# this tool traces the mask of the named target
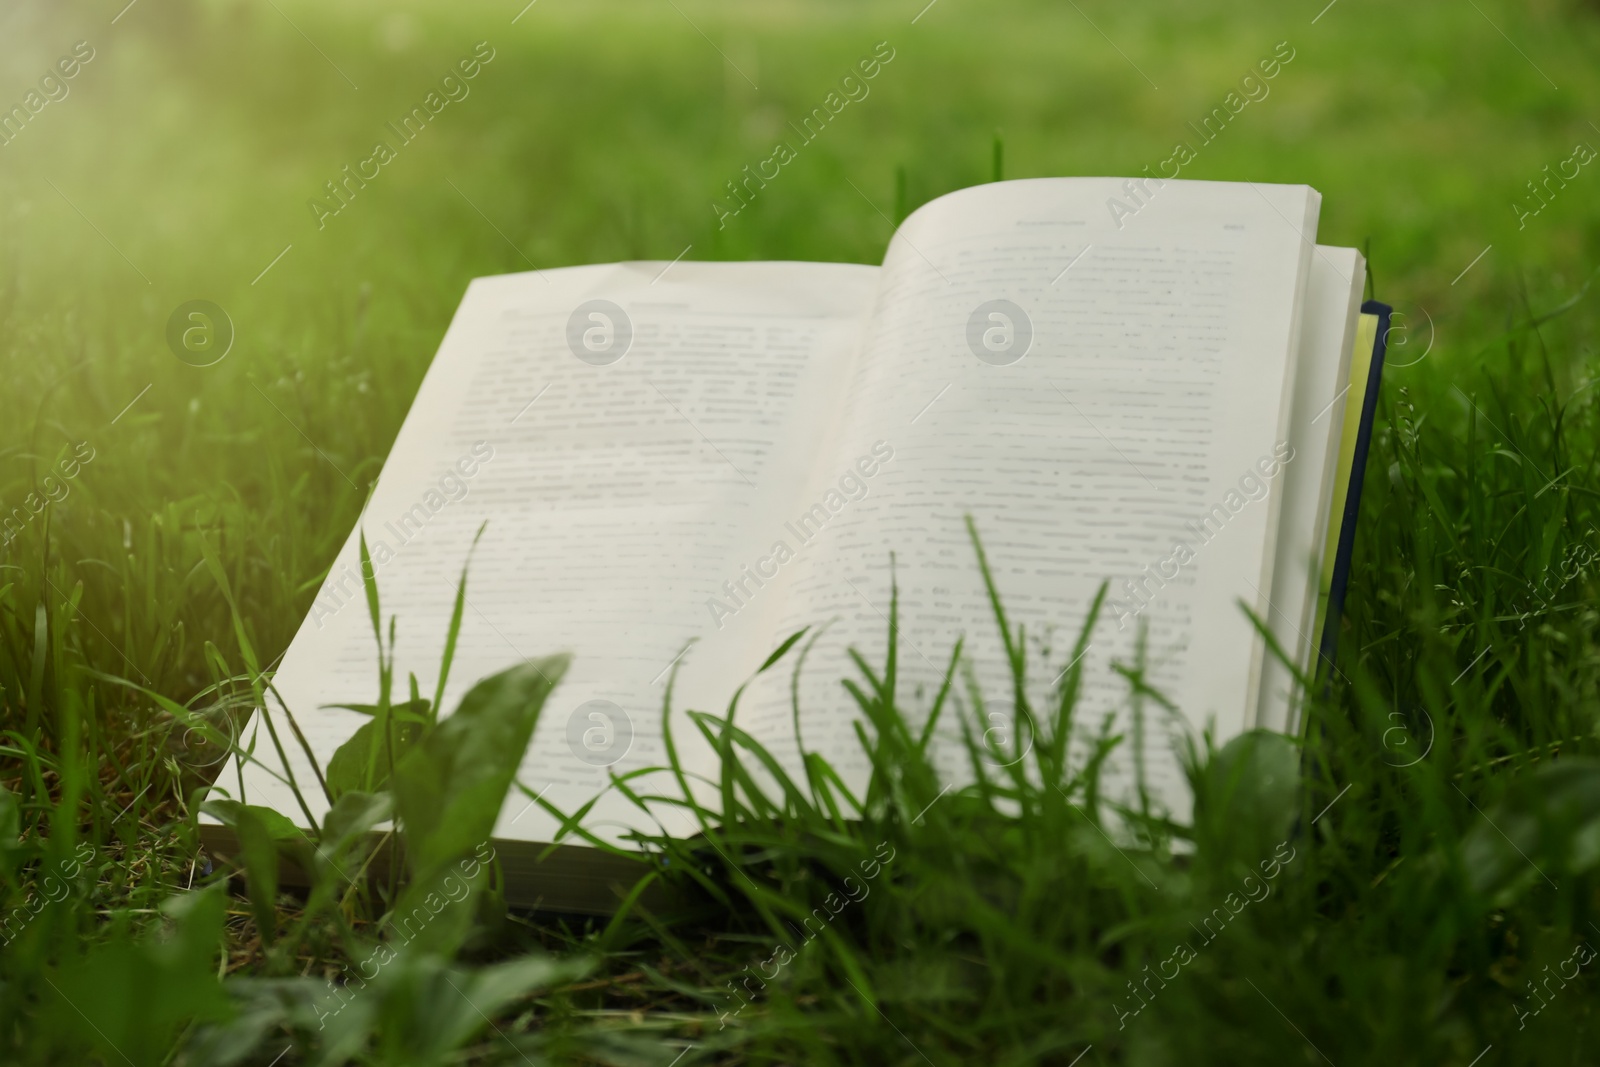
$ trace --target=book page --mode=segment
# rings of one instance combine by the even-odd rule
[[[520,779],[569,812],[605,788],[609,773],[662,763],[661,708],[671,666],[691,640],[701,642],[683,661],[676,706],[721,707],[741,680],[770,652],[765,633],[717,627],[707,617],[706,588],[721,589],[767,555],[777,526],[821,449],[876,287],[877,267],[836,264],[707,264],[682,262],[590,266],[478,279],[471,284],[408,414],[361,520],[376,568],[384,620],[398,616],[396,701],[406,699],[406,672],[415,671],[423,693],[431,697],[460,572],[479,526],[488,522],[472,558],[462,628],[443,708],[451,711],[470,684],[526,659],[571,651],[575,660],[541,716]],[[353,532],[281,664],[275,681],[323,765],[364,718],[322,705],[376,701],[377,660]],[[543,811],[513,792],[496,827],[500,837],[548,842],[556,827]],[[592,825],[603,833],[652,825],[631,804],[615,796],[596,810]],[[248,799],[301,818],[287,790],[256,769],[246,776]],[[324,806],[309,768],[294,749],[295,774],[319,818]],[[684,727],[678,739],[693,759],[695,732]]]
[[[1138,738],[1152,796],[1181,818],[1189,802],[1168,734],[1214,722],[1222,740],[1254,723],[1257,684],[1256,639],[1239,600],[1265,614],[1281,473],[1290,463],[1285,435],[1301,307],[1315,235],[1319,196],[1306,187],[1194,182],[1139,185],[1106,179],[1044,179],[983,185],[936,200],[913,215],[890,243],[868,340],[856,365],[831,460],[821,463],[807,497],[819,497],[879,441],[893,456],[879,465],[865,495],[836,510],[794,565],[776,630],[830,619],[800,683],[806,742],[862,778],[842,678],[859,676],[844,656],[850,646],[881,666],[888,628],[892,552],[897,556],[904,704],[925,708],[958,638],[965,638],[993,740],[1007,746],[1010,681],[963,518],[975,519],[1013,626],[1027,627],[1033,704],[1045,707],[1099,585],[1110,582],[1110,596],[1084,659],[1085,689],[1076,718],[1092,732],[1107,714],[1127,734],[1127,685],[1111,667],[1142,659],[1146,681],[1180,705],[1177,719],[1153,704]],[[787,679],[763,680],[743,721],[780,750],[790,743]],[[950,743],[942,747],[952,781],[961,775],[966,756]],[[1131,786],[1131,759],[1117,770]]]
[[[1280,647],[1302,671],[1312,666],[1318,629],[1314,617],[1336,471],[1337,449],[1347,404],[1361,404],[1349,388],[1349,372],[1365,274],[1365,261],[1355,249],[1318,246],[1312,262],[1288,435],[1296,457],[1284,472],[1278,546],[1266,622]],[[1259,725],[1289,732],[1302,695],[1290,669],[1270,653],[1263,658]]]

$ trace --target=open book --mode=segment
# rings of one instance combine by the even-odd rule
[[[1080,722],[1127,708],[1127,684],[1110,666],[1142,654],[1147,680],[1177,703],[1193,731],[1212,721],[1220,741],[1255,726],[1294,731],[1298,706],[1291,673],[1269,655],[1243,608],[1250,607],[1303,668],[1312,665],[1329,605],[1343,589],[1333,549],[1349,531],[1382,334],[1378,316],[1360,313],[1365,263],[1355,250],[1315,245],[1320,196],[1306,186],[1063,177],[1003,182],[963,190],[924,205],[895,232],[880,268],[855,264],[647,262],[565,268],[477,279],[469,287],[361,516],[387,616],[398,614],[398,662],[431,689],[462,565],[482,523],[445,710],[476,680],[523,660],[570,650],[574,662],[544,711],[519,780],[569,812],[605,788],[609,774],[660,763],[663,689],[676,668],[674,707],[717,711],[788,634],[826,623],[798,681],[804,741],[857,786],[865,779],[842,678],[856,676],[845,650],[882,662],[895,554],[906,703],[925,709],[961,635],[988,714],[1009,707],[1010,680],[963,518],[974,518],[1011,618],[1050,648],[1030,651],[1036,700],[1044,706],[1102,582],[1110,594],[1084,657]],[[353,531],[275,678],[322,762],[365,720],[329,706],[375,698],[375,651]],[[771,671],[744,694],[739,723],[783,759],[796,760],[787,671]],[[1188,816],[1189,796],[1168,730],[1144,731],[1146,785],[1177,819]],[[496,843],[550,842],[557,823],[514,791],[496,825]],[[604,837],[659,826],[615,792],[587,820]],[[254,767],[243,774],[248,800],[303,819],[283,786]],[[949,743],[939,764],[958,782],[966,754]],[[595,901],[543,885],[542,899],[583,908]],[[712,752],[686,748],[690,769],[716,776]],[[658,812],[668,833],[696,831],[688,815]],[[1109,774],[1131,780],[1131,752]]]

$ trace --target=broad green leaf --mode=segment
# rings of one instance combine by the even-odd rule
[[[298,853],[296,846],[304,846],[306,839],[304,833],[276,810],[227,800],[215,800],[206,803],[203,808],[233,830],[239,846],[239,860],[244,867],[253,916],[264,943],[271,945],[276,931],[276,902],[280,852]],[[300,861],[303,857],[296,854],[293,858]]]
[[[225,825],[235,828],[244,810],[261,821],[273,841],[283,843],[305,842],[305,833],[288,818],[273,808],[255,805],[248,805],[227,798],[208,799],[202,806],[202,810],[216,818]]]
[[[248,893],[259,936],[265,945],[270,946],[276,938],[276,902],[278,883],[278,852],[275,841],[263,820],[248,808],[243,808],[235,828],[239,842],[241,860],[245,867]]]
[[[207,1067],[229,1067],[245,1061],[261,1063],[260,1052],[282,1029],[297,1027],[309,1032],[317,1029],[317,1005],[331,994],[323,981],[311,978],[288,978],[266,979],[238,976],[227,980],[226,987],[234,1007],[233,1017],[224,1022],[201,1025],[184,1047],[184,1058],[179,1063],[203,1064]],[[271,1047],[278,1050],[283,1042],[279,1037]]]
[[[357,969],[373,975],[343,1004],[334,999],[318,1036],[324,1049],[320,1064],[333,1065],[355,1057],[367,1062],[406,1067],[461,1062],[461,1051],[492,1032],[493,1020],[520,999],[582,977],[593,965],[585,960],[557,960],[542,956],[527,956],[474,971],[453,965],[439,956],[402,944],[378,945]]]
[[[347,741],[342,744],[329,761],[325,775],[329,791],[335,799],[350,791],[376,791],[387,787],[389,762],[384,743],[378,733],[378,722],[374,720],[362,724]],[[413,718],[396,719],[392,727],[393,755],[396,765],[401,763],[405,754],[425,736],[426,724]],[[374,781],[366,781],[370,764],[369,759],[374,744],[378,744],[379,754]],[[397,704],[396,709],[410,706]]]
[[[395,908],[392,923],[416,925],[422,944],[443,954],[453,954],[471,933],[474,905],[468,900],[451,900],[446,879],[459,878],[467,885],[466,895],[474,900],[483,881],[482,863],[463,865],[462,860],[489,839],[548,695],[567,668],[567,656],[526,662],[479,682],[466,694],[456,712],[432,731],[426,744],[413,747],[397,767],[394,786],[412,879]]]
[[[97,943],[86,955],[65,962],[56,977],[41,985],[38,997],[55,1033],[72,1035],[98,1052],[97,1062],[149,1067],[167,1063],[180,1029],[191,1023],[226,1019],[233,1008],[215,972],[227,899],[220,885],[170,899],[162,908],[173,921],[165,928],[137,941],[125,935]],[[84,1062],[58,1058],[55,1062]]]
[[[355,877],[366,856],[367,835],[379,824],[393,816],[393,798],[389,792],[369,793],[353,790],[341,793],[324,820],[323,831],[315,853],[319,885],[328,883],[331,874],[333,886],[347,886]]]
[[[409,861],[415,875],[431,874],[451,861],[464,856],[489,837],[546,700],[568,666],[569,658],[563,655],[523,663],[474,684],[453,714],[441,722],[425,745],[412,747],[397,764],[394,787],[405,834]]]
[[[1600,864],[1600,761],[1578,757],[1565,757],[1516,784],[1505,799],[1479,818],[1462,840],[1462,861],[1471,889],[1492,898],[1498,906],[1509,905],[1530,886],[1589,871]]]
[[[322,842],[330,846],[350,841],[369,831],[392,815],[394,798],[388,793],[369,793],[352,791],[342,795],[324,819]]]
[[[1251,865],[1271,852],[1274,846],[1288,838],[1300,809],[1301,780],[1298,751],[1293,743],[1278,733],[1253,729],[1231,740],[1211,758],[1200,774],[1195,799],[1195,831],[1203,847],[1211,846],[1213,855],[1232,855]]]

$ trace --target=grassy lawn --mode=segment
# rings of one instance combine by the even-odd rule
[[[37,1063],[1065,1063],[1594,1063],[1600,964],[1600,647],[1596,360],[1600,165],[1587,164],[1544,204],[1527,185],[1600,140],[1600,5],[1579,0],[1307,3],[780,2],[737,6],[688,0],[372,2],[145,0],[48,5],[36,0],[0,10],[0,110],[20,103],[65,56],[77,66],[0,152],[0,522],[13,515],[0,568],[0,1062]],[[327,984],[381,941],[392,899],[324,883],[308,897],[204,868],[196,840],[197,791],[219,764],[158,698],[199,710],[240,698],[287,645],[355,518],[468,280],[485,274],[635,258],[879,261],[896,220],[933,196],[1000,177],[1137,173],[1168,158],[1179,140],[1198,147],[1184,178],[1310,183],[1324,194],[1320,241],[1366,248],[1379,297],[1400,311],[1370,464],[1338,671],[1300,747],[1260,739],[1196,758],[1194,827],[1145,827],[1149,848],[1122,853],[1100,831],[1093,775],[1041,759],[1037,774],[956,793],[916,821],[940,787],[903,723],[888,664],[864,688],[879,779],[848,819],[807,795],[741,803],[701,851],[673,845],[664,880],[699,895],[681,913],[635,908],[611,924],[505,912],[492,889],[334,1014]],[[713,202],[882,41],[894,55],[871,85],[747,208],[719,228]],[[325,191],[467,57],[479,72],[391,162],[339,204]],[[165,339],[173,309],[198,298],[223,306],[235,331],[227,358],[204,368],[176,360]],[[1274,50],[1293,58],[1218,137],[1202,147],[1191,129]],[[868,862],[871,888],[796,952],[783,933]],[[1044,716],[1052,739],[1070,731],[1071,689]]]

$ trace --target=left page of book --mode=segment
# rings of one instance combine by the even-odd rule
[[[522,661],[568,651],[574,662],[543,712],[518,780],[567,812],[604,790],[610,773],[663,763],[661,711],[670,668],[691,640],[703,639],[682,664],[673,706],[719,709],[771,650],[764,631],[708,625],[706,589],[738,582],[771,553],[773,537],[822,442],[876,291],[877,267],[844,264],[679,262],[576,267],[478,279],[472,282],[408,413],[366,507],[284,657],[275,682],[322,765],[365,719],[327,704],[374,702],[378,690],[376,646],[361,582],[358,531],[366,530],[385,618],[398,616],[396,699],[405,699],[407,671],[432,695],[460,573],[477,530],[488,521],[471,561],[461,635],[442,706],[447,715],[471,683]],[[501,811],[496,837],[549,842],[557,824],[515,790]],[[656,825],[613,792],[587,822],[605,837]],[[256,767],[245,773],[246,800],[304,819],[289,790]],[[308,763],[291,744],[295,776],[315,815],[326,809]],[[683,729],[678,740],[695,760],[694,731]]]

